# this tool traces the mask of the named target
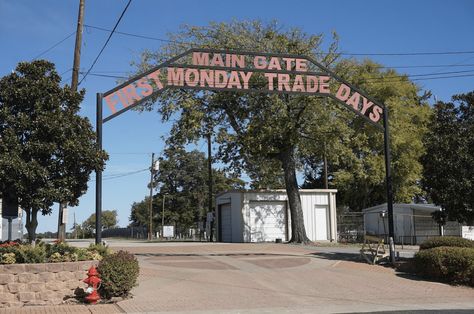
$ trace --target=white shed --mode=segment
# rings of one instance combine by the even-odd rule
[[[431,204],[394,204],[394,220],[395,242],[403,244],[419,244],[428,238],[441,235],[440,227],[432,218],[431,214],[436,211],[440,211],[441,207]],[[364,218],[364,228],[366,233],[378,235],[387,237],[388,233],[388,221],[387,204],[385,203],[380,205],[374,206],[363,210]],[[461,236],[461,224],[449,220],[443,228],[443,234],[448,236]]]
[[[278,239],[289,242],[291,235],[291,223],[286,190],[262,190],[256,191],[234,190],[221,193],[216,196],[216,212],[218,241],[225,242],[274,242]],[[300,191],[300,195],[306,232],[311,241],[337,241],[336,208],[336,190],[310,189]]]

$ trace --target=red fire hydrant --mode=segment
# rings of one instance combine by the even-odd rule
[[[98,290],[100,286],[101,280],[98,276],[99,274],[95,266],[91,266],[88,271],[87,276],[88,274],[88,278],[87,278],[82,281],[89,285],[85,291],[87,295],[85,298],[86,301],[92,304],[96,304],[99,299],[100,301],[100,295],[98,292]]]

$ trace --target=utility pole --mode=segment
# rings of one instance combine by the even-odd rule
[[[395,247],[394,243],[395,233],[394,225],[393,204],[393,192],[391,170],[391,155],[390,144],[389,121],[388,109],[386,106],[383,110],[384,141],[385,169],[386,167],[386,182],[387,204],[388,217],[389,231],[389,238],[390,260],[393,266],[395,263]]]
[[[324,188],[327,189],[328,189],[328,172],[327,159],[326,142],[325,140],[324,143],[324,151],[323,155],[324,173]]]
[[[80,0],[79,8],[78,19],[75,44],[74,59],[72,73],[72,77],[71,90],[76,91],[78,87],[78,79],[80,64],[80,59],[82,40],[83,24],[84,12],[85,0]]]
[[[72,76],[71,89],[73,91],[77,91],[78,85],[78,80],[80,61],[80,57],[82,41],[82,35],[84,14],[85,0],[80,0],[79,5],[78,20],[76,34],[75,48],[74,55]],[[67,214],[66,203],[60,203],[59,206],[58,229],[58,240],[61,242],[65,240],[66,236],[66,218]]]
[[[102,242],[101,236],[102,228],[102,170],[96,170],[96,205],[96,227],[95,244],[101,244]],[[103,95],[100,93],[96,93],[96,122],[97,144],[98,150],[102,150],[102,135],[103,123],[102,119],[103,107]]]
[[[154,158],[155,154],[153,152],[152,154],[151,164],[150,171],[150,186],[149,205],[149,225],[148,240],[152,240],[153,236],[152,225],[152,215],[153,209],[152,211],[153,201],[153,180],[155,168],[155,162]]]
[[[165,209],[165,200],[166,194],[163,194],[162,205],[162,223],[161,238],[164,238],[164,225]]]
[[[209,196],[208,203],[209,201],[208,207],[209,205],[208,209],[209,213],[213,213],[212,198],[213,189],[212,182],[213,182],[212,177],[212,166],[211,145],[211,131],[210,129],[207,135],[208,147],[208,176],[209,180],[208,182],[209,192],[208,198]],[[213,242],[214,230],[214,222],[215,216],[213,216],[211,221],[210,222],[210,242]]]

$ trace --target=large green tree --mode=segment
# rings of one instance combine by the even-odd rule
[[[96,136],[88,119],[78,115],[84,91],[76,92],[60,85],[61,79],[52,63],[42,60],[19,63],[15,71],[0,79],[0,192],[3,198],[18,200],[19,205],[25,212],[29,241],[34,241],[37,224],[37,213],[51,214],[53,202],[63,203],[72,206],[77,205],[79,197],[86,192],[91,171],[103,169],[107,154],[98,148],[95,141]]]
[[[439,102],[434,106],[435,111],[430,122],[429,131],[424,139],[426,152],[421,160],[424,167],[422,184],[435,204],[442,206],[448,219],[458,221],[462,223],[474,224],[474,91],[469,93],[453,96],[452,102]],[[441,216],[439,218],[446,218]]]
[[[305,160],[306,180],[305,187],[322,187],[322,161],[325,153],[328,161],[329,186],[338,189],[338,203],[355,211],[386,202],[384,153],[383,148],[383,133],[349,111],[332,108],[329,113],[326,108],[313,118],[318,122],[317,128],[312,130],[311,137],[314,141],[307,148],[312,154]],[[390,114],[389,119],[391,138],[393,188],[395,202],[411,202],[417,197],[423,194],[420,183],[422,175],[422,166],[419,160],[425,150],[422,140],[426,132],[431,110],[426,100],[427,93],[420,97],[421,89],[405,76],[391,69],[387,70],[379,64],[369,61],[343,60],[335,66],[335,71],[341,76],[387,106]],[[338,106],[332,103],[331,107]]]
[[[279,95],[181,90],[169,90],[159,97],[160,104],[157,108],[165,121],[177,118],[171,133],[172,138],[178,141],[191,141],[207,133],[211,127],[217,134],[217,140],[220,145],[219,158],[234,170],[243,170],[262,178],[261,171],[280,176],[287,192],[291,218],[291,241],[300,243],[309,241],[306,235],[296,174],[300,166],[299,162],[301,149],[308,141],[299,135],[306,132],[314,122],[306,114],[321,104],[321,100],[315,97],[292,95]],[[185,26],[179,33],[171,35],[171,42],[156,53],[145,52],[139,65],[140,72],[188,49],[190,43],[198,47],[222,49],[234,49],[305,55],[313,57],[327,65],[334,61],[337,41],[329,45],[329,53],[322,53],[322,35],[308,35],[297,29],[283,29],[276,22],[265,24],[258,21],[246,22],[235,21],[230,23],[214,23],[204,27]],[[250,84],[263,84],[262,77],[256,76]],[[272,184],[278,184],[276,180],[268,180]],[[144,108],[152,109],[151,103]],[[265,168],[265,163],[273,165]]]
[[[154,177],[154,185],[160,192],[153,197],[153,220],[154,232],[161,223],[163,199],[165,200],[165,223],[176,225],[180,231],[184,231],[189,228],[194,227],[196,223],[203,220],[208,210],[208,161],[204,154],[196,150],[188,152],[183,147],[177,146],[171,146],[164,150],[164,157],[160,163],[160,169]],[[233,175],[226,174],[223,170],[213,169],[213,190],[215,194],[225,190],[243,188],[244,182]],[[148,226],[149,222],[149,197],[144,200],[133,204],[130,219],[132,226]]]
[[[102,211],[101,220],[102,224],[102,228],[103,230],[107,229],[114,228],[116,227],[118,222],[117,215],[117,211],[115,210],[104,210],[106,211]],[[82,224],[82,229],[85,233],[86,235],[90,237],[95,233],[96,223],[96,217],[95,213],[89,216]]]

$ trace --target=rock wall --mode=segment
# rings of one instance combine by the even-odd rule
[[[5,307],[20,307],[26,305],[35,305],[60,304],[69,297],[74,296],[74,290],[77,288],[85,288],[86,284],[82,282],[87,276],[87,270],[93,265],[97,265],[98,261],[82,261],[80,262],[46,263],[40,264],[20,264],[0,265],[0,308]]]

